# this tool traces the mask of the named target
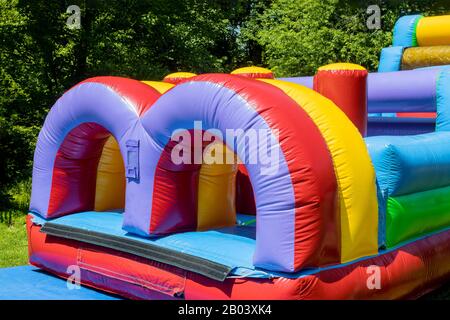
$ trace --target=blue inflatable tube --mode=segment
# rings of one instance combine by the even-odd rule
[[[381,52],[379,65],[378,68],[378,72],[388,72],[399,71],[401,68],[401,64],[404,47],[400,46],[394,46],[396,47],[391,47],[383,48]]]
[[[403,195],[437,188],[450,185],[450,132],[434,132],[426,134],[411,136],[379,136],[366,138],[366,143],[376,172],[377,180],[382,191],[388,196],[392,196]]]
[[[441,71],[438,79],[437,80],[437,102],[436,100],[437,108],[436,131],[450,131],[450,68],[446,68]]]
[[[420,15],[406,15],[398,19],[394,26],[393,33],[393,46],[401,46],[408,47],[417,46],[416,28],[418,21],[424,16]]]

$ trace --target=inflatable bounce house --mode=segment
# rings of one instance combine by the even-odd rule
[[[393,46],[383,50],[379,72],[370,74],[360,65],[340,63],[320,67],[314,77],[275,79],[270,70],[254,67],[238,69],[229,74],[172,73],[162,81],[140,81],[116,77],[97,77],[85,80],[67,91],[50,110],[39,136],[35,152],[31,203],[27,223],[31,264],[64,278],[70,277],[71,265],[80,268],[82,284],[132,299],[383,299],[416,298],[450,279],[450,68],[431,66],[450,63],[450,16],[435,17],[405,16],[395,25]],[[245,139],[227,139],[229,132],[263,132],[256,147]],[[420,113],[437,113],[436,123],[423,125]],[[403,122],[384,113],[414,113]],[[249,162],[252,155],[268,155]],[[186,161],[174,161],[175,152]],[[234,161],[214,161],[227,157]],[[200,161],[191,160],[200,154]]]

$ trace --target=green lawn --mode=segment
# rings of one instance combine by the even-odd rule
[[[27,240],[25,222],[25,215],[21,214],[18,216],[13,216],[10,226],[6,223],[0,223],[0,268],[5,267],[24,265],[27,264],[28,259]]]
[[[12,220],[10,226],[5,223],[0,223],[0,268],[23,265],[27,264],[27,243],[25,223],[25,215],[21,214],[12,216]],[[435,291],[426,295],[421,299],[434,300],[450,300],[450,283],[447,284]]]
[[[24,265],[28,263],[28,259],[27,238],[25,221],[30,201],[31,187],[31,179],[28,179],[17,184],[10,190],[11,200],[10,209],[6,211],[0,211],[0,268],[5,267]]]

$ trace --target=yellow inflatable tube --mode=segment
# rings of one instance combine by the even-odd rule
[[[147,85],[153,88],[159,92],[159,93],[163,94],[176,85],[170,83],[158,81],[140,81]]]
[[[253,66],[249,66],[251,67],[247,67],[239,68],[231,72],[232,73],[230,74],[243,76],[251,78],[269,78],[273,79],[274,77],[272,71],[266,68],[259,67]]]
[[[425,17],[419,20],[416,29],[416,35],[419,46],[431,46],[446,45],[450,45],[450,15],[445,15],[441,16]]]

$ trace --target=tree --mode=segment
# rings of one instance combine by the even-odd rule
[[[371,1],[327,0],[320,1],[314,0],[275,0],[248,21],[242,31],[242,41],[254,41],[262,47],[262,61],[275,72],[277,76],[289,76],[308,75],[312,74],[322,65],[334,62],[351,62],[360,64],[372,71],[376,70],[381,49],[391,44],[392,38],[392,29],[395,22],[401,15],[416,13],[431,13],[435,15],[448,13],[450,9],[448,1]],[[380,5],[381,13],[381,29],[375,30],[369,30],[366,25],[367,13],[367,7],[374,4]]]
[[[31,176],[31,167],[34,146],[38,132],[50,107],[63,92],[80,81],[92,76],[109,75],[129,77],[141,80],[158,80],[168,73],[176,71],[211,72],[228,72],[240,64],[242,51],[236,40],[239,28],[251,9],[254,0],[211,1],[207,0],[118,0],[114,1],[96,0],[0,0],[0,151],[2,155],[0,163],[0,194],[6,195],[13,184]],[[81,10],[81,29],[70,29],[66,24],[69,15],[66,11],[69,5],[78,5]]]

